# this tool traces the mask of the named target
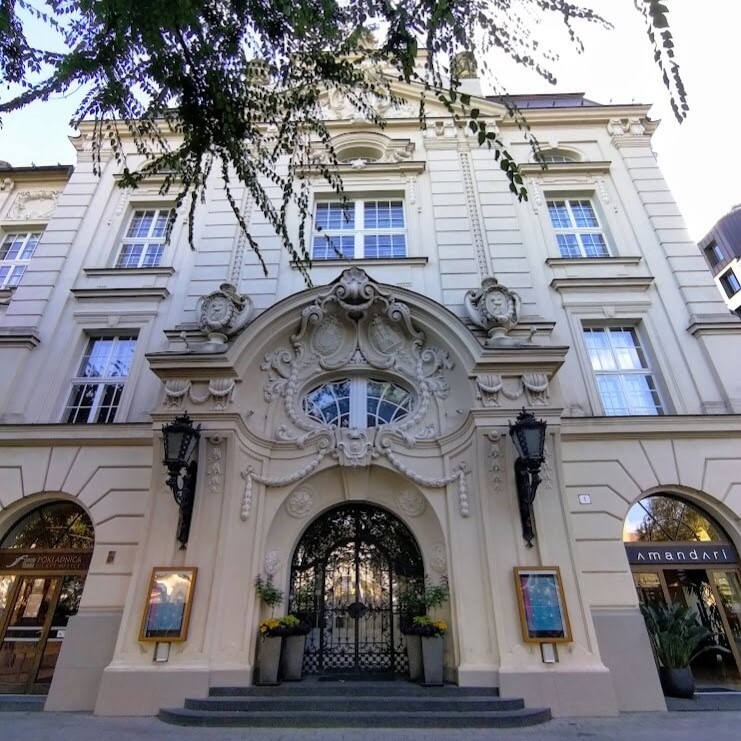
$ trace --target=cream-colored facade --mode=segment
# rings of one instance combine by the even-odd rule
[[[46,709],[92,709],[101,714],[151,714],[218,686],[252,683],[259,621],[268,614],[256,599],[253,580],[262,573],[290,593],[293,556],[310,523],[341,504],[359,503],[391,513],[412,532],[428,576],[449,578],[450,600],[437,614],[451,624],[445,643],[446,678],[459,684],[492,686],[561,715],[594,715],[665,708],[622,536],[628,509],[645,496],[662,492],[698,504],[741,548],[741,376],[741,326],[725,309],[656,164],[646,106],[598,106],[571,95],[529,100],[527,119],[552,164],[523,166],[529,201],[517,203],[493,155],[442,114],[419,131],[414,88],[399,90],[410,104],[387,110],[388,127],[376,132],[344,99],[327,100],[347,194],[357,204],[391,204],[403,217],[395,226],[400,256],[315,260],[309,290],[254,204],[235,190],[269,270],[266,277],[239,231],[225,194],[216,183],[196,209],[196,251],[190,250],[181,217],[168,244],[147,263],[146,250],[161,248],[150,228],[138,253],[130,229],[138,213],[163,214],[173,203],[154,183],[132,192],[116,188],[119,164],[104,156],[101,176],[95,175],[87,130],[75,142],[79,156],[74,172],[0,171],[0,225],[3,235],[44,231],[18,285],[0,292],[0,541],[20,518],[46,501],[76,501],[90,517],[95,543],[79,609],[63,633]],[[334,426],[309,415],[303,398],[323,382],[371,378],[400,384],[412,401],[403,419],[384,426]],[[560,567],[573,641],[558,645],[558,662],[545,664],[539,646],[523,640],[512,568]],[[187,641],[171,644],[168,661],[153,662],[154,644],[138,640],[153,566],[198,568]],[[178,508],[165,482],[161,427],[186,410],[201,427],[194,511],[186,549],[177,543]],[[523,405],[547,422],[546,457],[534,506],[535,546],[528,549],[521,533],[509,425]],[[109,386],[122,386],[108,401],[110,424],[70,424],[91,411],[73,394],[86,382],[100,389],[81,369],[98,339],[127,348],[125,379],[110,370]],[[474,297],[490,275],[505,287],[514,319],[490,338]],[[228,332],[202,328],[203,300],[224,284],[232,284],[238,295]],[[496,100],[477,102],[521,162],[533,161],[521,133]],[[636,374],[607,373],[594,362],[594,343],[610,342],[619,330]],[[613,389],[641,387],[622,414]],[[330,203],[331,194],[319,177],[311,181],[316,204]],[[351,238],[368,250],[367,222],[357,222]]]

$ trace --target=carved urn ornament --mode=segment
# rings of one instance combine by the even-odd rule
[[[249,322],[252,317],[254,309],[251,299],[246,295],[238,294],[235,287],[228,283],[223,283],[218,290],[211,293],[199,300],[197,308],[199,316],[199,323],[202,331],[208,335],[209,342],[199,349],[203,351],[219,352],[225,350],[227,340],[241,331]]]
[[[520,344],[516,339],[507,337],[508,332],[518,324],[520,316],[521,304],[519,295],[502,285],[494,277],[487,277],[483,279],[480,289],[471,289],[465,294],[464,301],[467,313],[471,320],[478,326],[487,331],[488,338],[485,342],[486,347],[509,346]]]

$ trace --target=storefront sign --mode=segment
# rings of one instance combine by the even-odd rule
[[[733,546],[727,544],[678,545],[658,543],[654,545],[637,545],[625,544],[629,563],[637,565],[681,565],[706,565],[735,563],[739,560]]]
[[[77,552],[7,549],[0,549],[0,571],[10,572],[25,571],[48,571],[52,572],[63,571],[86,571],[89,567],[91,561],[92,553],[83,551]]]

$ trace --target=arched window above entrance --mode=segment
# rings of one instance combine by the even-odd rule
[[[629,511],[624,524],[623,541],[627,543],[652,542],[730,542],[729,538],[720,526],[697,506],[677,497],[665,495],[652,495],[634,504]]]
[[[310,390],[304,398],[304,411],[312,419],[318,422],[340,427],[369,428],[384,424],[390,424],[407,417],[411,410],[414,398],[411,392],[400,385],[389,380],[360,377],[351,377],[325,383]]]
[[[21,518],[0,541],[0,548],[93,550],[94,542],[94,530],[92,522],[84,510],[74,503],[58,501],[41,505]]]

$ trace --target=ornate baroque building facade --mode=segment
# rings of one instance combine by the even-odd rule
[[[389,125],[380,133],[341,98],[326,101],[350,206],[345,211],[318,176],[313,182],[311,290],[245,193],[240,203],[268,266],[267,278],[242,238],[223,191],[214,186],[196,212],[196,250],[190,251],[180,216],[169,244],[162,237],[173,202],[153,183],[133,192],[117,188],[118,164],[104,157],[102,175],[94,176],[88,131],[81,130],[76,168],[4,169],[0,178],[0,690],[48,693],[47,709],[93,709],[100,714],[151,714],[216,686],[252,683],[259,622],[268,614],[255,597],[254,580],[259,574],[287,593],[281,610],[297,610],[311,622],[304,671],[406,671],[398,608],[405,582],[448,578],[451,598],[435,612],[451,626],[445,639],[445,677],[458,684],[492,686],[563,716],[665,708],[638,601],[684,601],[722,637],[724,663],[695,669],[715,683],[738,679],[741,599],[737,555],[741,540],[741,377],[741,327],[720,300],[702,257],[691,242],[650,147],[655,124],[641,105],[597,105],[574,95],[520,99],[543,150],[544,170],[496,99],[476,103],[522,163],[530,201],[514,201],[497,161],[441,113],[419,131],[416,89],[397,90],[410,103],[387,111]],[[150,578],[154,569],[197,569],[186,641],[145,641],[141,614],[154,597]],[[191,523],[184,542],[163,459],[162,426],[187,412],[200,428]],[[532,512],[517,499],[516,452],[508,431],[523,406],[546,423],[544,459]],[[512,571],[516,568],[561,575],[560,622],[537,612],[535,592],[520,578],[521,606]],[[521,530],[529,515],[534,528],[530,547]],[[539,633],[549,647],[525,640]]]

